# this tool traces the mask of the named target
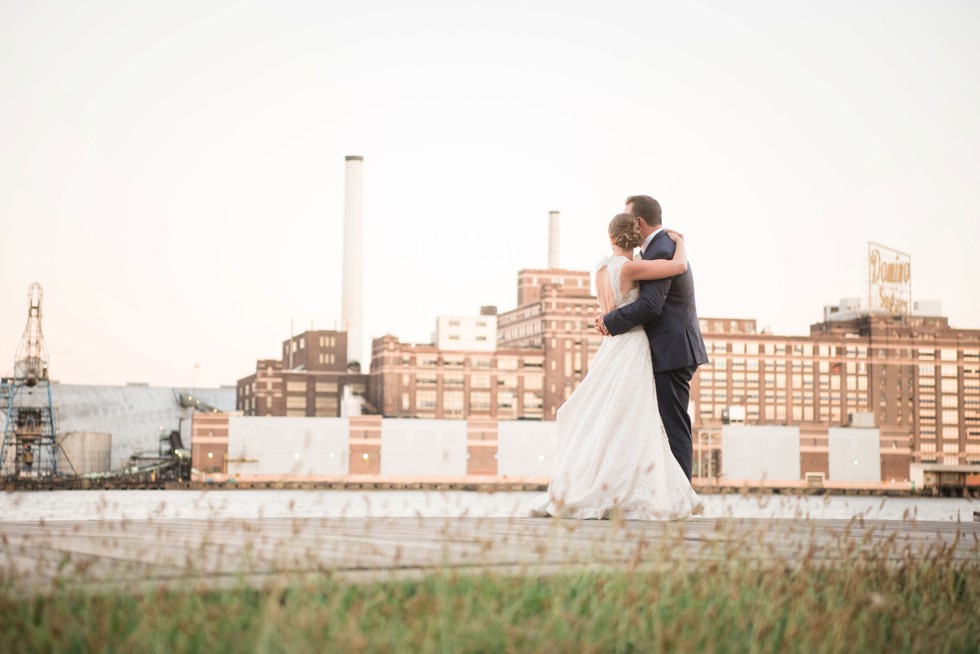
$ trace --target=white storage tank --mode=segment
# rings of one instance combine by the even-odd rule
[[[58,469],[61,474],[71,475],[74,466],[74,472],[80,475],[106,472],[110,471],[111,447],[111,434],[102,432],[75,431],[66,433],[60,436],[61,447],[58,451]]]

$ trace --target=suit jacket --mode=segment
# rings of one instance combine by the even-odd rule
[[[659,372],[703,364],[708,362],[696,310],[693,274],[690,265],[685,273],[666,279],[640,282],[640,293],[637,301],[607,313],[604,319],[605,326],[611,335],[618,335],[642,324],[649,339],[654,372]],[[663,230],[651,242],[644,252],[643,260],[671,259],[677,246]]]

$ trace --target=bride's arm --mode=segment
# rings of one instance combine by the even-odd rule
[[[688,267],[688,259],[683,236],[671,230],[668,235],[677,245],[672,259],[636,260],[624,263],[621,270],[621,277],[632,281],[639,280],[657,280],[675,276],[684,273]]]

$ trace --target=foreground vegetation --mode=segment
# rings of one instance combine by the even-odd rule
[[[675,567],[655,572],[636,570],[577,571],[553,576],[466,575],[446,570],[417,580],[353,584],[325,576],[271,589],[247,588],[206,592],[161,589],[133,595],[76,590],[25,597],[8,587],[0,592],[0,650],[7,652],[403,652],[641,652],[664,651],[717,652],[976,652],[980,637],[980,568],[977,561],[957,561],[942,551],[933,555],[899,562],[865,555],[845,563],[801,562],[792,568],[733,560]]]

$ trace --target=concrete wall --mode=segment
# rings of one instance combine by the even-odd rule
[[[391,476],[465,476],[467,472],[467,422],[460,420],[423,420],[383,419],[381,425],[381,474]]]
[[[800,432],[799,427],[767,426],[723,425],[722,430],[722,475],[725,479],[752,481],[799,481],[801,477],[800,458]]]
[[[229,421],[228,452],[228,475],[275,475],[320,476],[346,475],[348,471],[349,420],[344,418],[268,417],[230,416]]]
[[[497,453],[498,475],[514,477],[547,477],[551,475],[557,448],[557,422],[521,421],[498,421],[498,449]]]
[[[377,415],[346,418],[229,417],[227,470],[230,475],[331,476],[362,474],[401,477],[461,477],[470,474],[488,474],[503,477],[550,477],[558,444],[557,425],[553,422],[523,421],[489,421],[483,426],[456,420],[384,419]],[[779,426],[727,425],[722,428],[722,479],[737,481],[799,482],[802,473],[800,428]],[[880,482],[881,471],[878,429],[834,428],[829,431],[829,481]],[[474,470],[471,458],[475,452],[496,464]]]
[[[828,479],[833,481],[876,482],[881,481],[880,429],[854,428],[831,428],[828,430],[829,468]]]
[[[355,474],[369,474],[391,476],[465,476],[469,471],[468,422],[455,420],[425,420],[385,419],[375,416],[362,416],[354,418],[296,418],[231,416],[229,420],[227,465],[228,475],[269,475],[324,476]],[[501,474],[512,476],[549,476],[556,443],[555,424],[509,420],[503,423],[503,465]],[[377,421],[377,426],[365,432],[364,425],[353,425],[352,421]],[[495,456],[497,444],[494,440],[489,456]],[[497,474],[496,466],[483,474]]]
[[[185,448],[190,444],[192,410],[179,406],[176,394],[190,392],[187,388],[53,384],[51,388],[59,433],[78,432],[99,432],[112,434],[111,468],[119,468],[132,454],[143,451],[157,453],[161,431],[167,433],[180,427]],[[217,389],[195,389],[194,396],[222,411],[233,411],[235,407],[235,388],[221,388]]]

